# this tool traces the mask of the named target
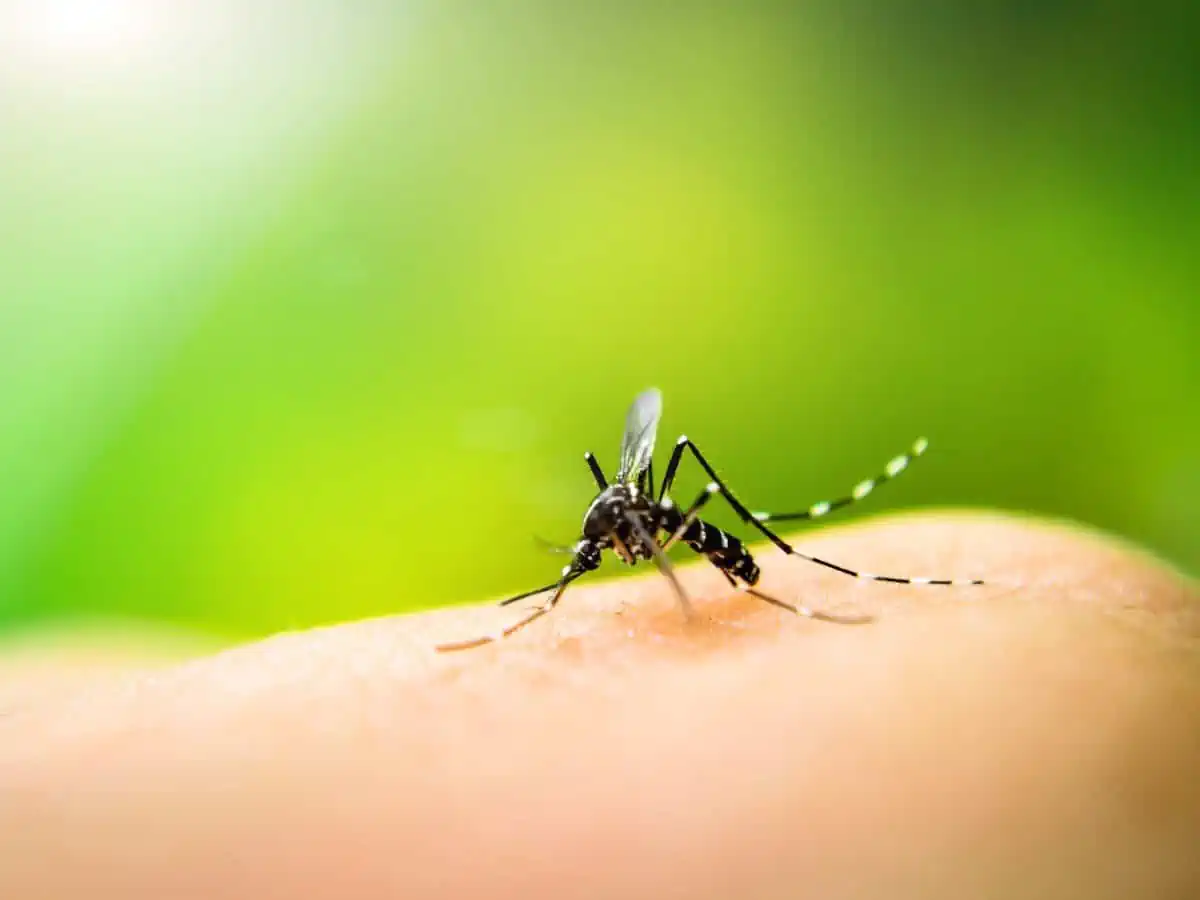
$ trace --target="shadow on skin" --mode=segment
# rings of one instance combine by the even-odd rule
[[[820,897],[1183,896],[1200,892],[1200,656],[1200,594],[1195,583],[1126,545],[1067,526],[985,514],[930,513],[817,532],[795,539],[803,551],[878,572],[985,578],[985,586],[946,588],[863,583],[757,546],[765,591],[816,609],[877,617],[872,625],[848,627],[800,618],[737,592],[704,562],[679,568],[699,617],[686,623],[661,576],[577,583],[555,611],[508,640],[462,653],[436,654],[434,644],[494,632],[522,614],[490,604],[361,622],[278,637],[186,663],[41,696],[0,723],[0,896],[181,897],[307,896],[738,897]]]

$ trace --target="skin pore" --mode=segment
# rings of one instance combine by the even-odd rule
[[[844,626],[800,618],[735,590],[704,560],[678,568],[697,615],[685,623],[668,582],[650,570],[642,578],[580,580],[554,611],[505,641],[453,654],[434,653],[434,644],[488,634],[519,618],[525,605],[461,607],[288,634],[188,661],[49,683],[49,673],[0,668],[0,897],[179,898],[304,897],[1181,897],[1200,893],[1200,593],[1195,582],[1128,546],[1074,527],[979,512],[897,516],[788,538],[805,552],[872,571],[984,578],[984,586],[947,588],[864,583],[755,545],[765,592],[818,610],[875,616],[870,625]]]

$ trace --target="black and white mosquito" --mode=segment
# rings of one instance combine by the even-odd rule
[[[749,511],[733,494],[693,442],[683,435],[677,440],[656,495],[652,459],[663,402],[659,389],[649,389],[638,395],[628,410],[615,478],[610,484],[592,452],[584,456],[600,492],[585,512],[581,538],[573,547],[559,548],[572,556],[556,581],[502,601],[501,607],[550,591],[550,596],[517,622],[492,635],[437,646],[440,652],[469,649],[508,637],[554,609],[572,581],[599,567],[603,550],[611,550],[628,565],[651,559],[671,582],[685,616],[692,618],[692,606],[665,552],[680,541],[709,560],[733,586],[771,604],[806,617],[841,624],[865,624],[871,617],[838,616],[785,602],[756,589],[761,573],[749,550],[736,536],[701,519],[700,512],[713,496],[719,493],[744,523],[756,529],[782,551],[847,576],[865,580],[913,585],[980,585],[983,581],[880,575],[860,571],[798,551],[767,526],[773,522],[816,519],[865,498],[881,483],[895,478],[928,448],[927,440],[919,438],[908,452],[892,459],[881,474],[858,483],[846,497],[817,503],[800,512],[777,514]],[[689,451],[711,480],[687,509],[679,509],[668,496],[685,451]]]

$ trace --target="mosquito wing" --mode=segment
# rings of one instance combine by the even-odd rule
[[[662,412],[662,394],[657,388],[649,388],[637,396],[628,410],[619,459],[619,467],[616,478],[618,483],[634,483],[647,468],[652,460],[658,423]]]

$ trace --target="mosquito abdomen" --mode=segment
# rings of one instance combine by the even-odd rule
[[[756,584],[760,576],[759,568],[744,544],[735,536],[712,524],[696,519],[685,529],[680,539],[696,552],[704,554],[713,564],[727,573],[750,585]]]

